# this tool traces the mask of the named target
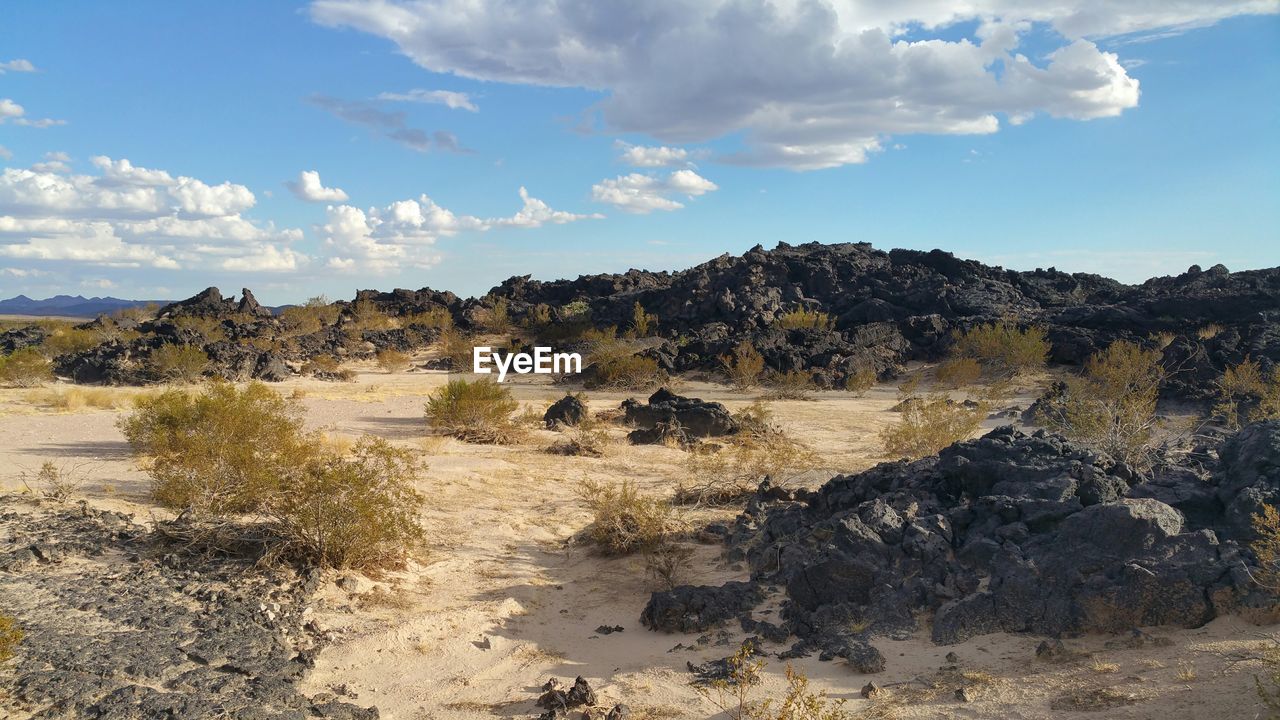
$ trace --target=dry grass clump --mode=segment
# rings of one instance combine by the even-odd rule
[[[83,484],[85,479],[84,464],[58,464],[51,461],[44,461],[38,471],[32,472],[24,470],[20,474],[20,478],[26,490],[59,503],[67,502]]]
[[[0,664],[12,658],[17,647],[22,641],[24,637],[22,630],[18,627],[14,618],[0,613]]]
[[[737,434],[724,438],[724,446],[694,446],[684,462],[687,477],[697,479],[691,484],[681,484],[676,493],[676,501],[682,503],[720,503],[733,502],[751,494],[766,476],[776,483],[783,484],[797,474],[816,467],[819,457],[806,445],[790,437],[772,421],[772,414],[767,405],[757,402],[734,415],[741,429]]]
[[[780,697],[756,698],[766,661],[756,654],[750,643],[744,643],[733,655],[726,659],[728,669],[726,677],[717,679],[696,689],[730,720],[888,720],[897,716],[892,702],[876,701],[860,712],[853,713],[845,709],[846,701],[842,699],[831,699],[825,692],[813,690],[806,675],[788,664],[785,669],[787,686]]]
[[[844,384],[845,390],[857,396],[862,396],[876,384],[878,376],[874,368],[869,364],[864,362],[856,365],[847,377]]]
[[[411,364],[411,356],[407,353],[392,348],[388,348],[379,352],[376,357],[376,361],[379,368],[388,373],[393,373],[402,372],[408,369]]]
[[[668,379],[667,373],[659,367],[656,358],[627,354],[609,358],[596,362],[594,371],[584,382],[584,386],[593,389],[645,390],[665,383]]]
[[[786,372],[773,372],[768,375],[766,382],[768,389],[766,397],[772,400],[807,400],[817,388],[814,384],[812,372],[804,370],[794,370]]]
[[[935,375],[938,383],[945,387],[953,389],[959,388],[974,384],[982,378],[982,366],[976,358],[968,357],[958,357],[943,362],[935,369]]]
[[[765,368],[765,360],[755,347],[748,340],[743,340],[736,346],[731,354],[720,355],[719,359],[725,370],[732,385],[739,389],[748,389],[758,384]]]
[[[547,452],[558,455],[592,457],[603,457],[612,443],[612,439],[603,423],[593,418],[588,417],[564,431],[565,438],[556,442],[548,448]],[[542,425],[541,415],[537,417],[537,424]]]
[[[1199,339],[1208,340],[1215,338],[1223,331],[1223,327],[1219,324],[1211,323],[1198,329],[1196,334]]]
[[[1120,668],[1119,664],[1112,662],[1108,662],[1095,658],[1092,662],[1090,667],[1093,672],[1100,674],[1109,674],[1117,672]]]
[[[209,364],[209,358],[203,349],[190,345],[166,344],[152,352],[148,360],[150,371],[157,379],[168,382],[185,383],[199,382]]]
[[[362,438],[347,457],[331,450],[313,433],[303,433],[299,407],[259,382],[239,389],[229,383],[214,383],[199,394],[173,390],[140,399],[134,413],[120,422],[121,429],[151,476],[153,497],[161,505],[182,511],[183,524],[170,535],[193,546],[226,553],[229,548],[264,545],[268,557],[287,557],[304,564],[328,567],[380,567],[398,563],[416,547],[421,534],[416,515],[421,499],[413,486],[420,468],[410,455],[378,438]]]
[[[1269,375],[1263,372],[1258,362],[1247,357],[1240,364],[1226,368],[1223,375],[1216,384],[1219,401],[1212,410],[1229,428],[1236,429],[1248,422],[1280,418],[1280,365],[1273,367]]]
[[[834,326],[832,318],[825,312],[801,308],[778,315],[776,322],[777,326],[785,330],[802,329],[831,330]]]
[[[986,414],[985,404],[979,403],[974,408],[955,402],[944,394],[921,396],[909,392],[901,402],[901,416],[899,421],[882,429],[880,436],[886,457],[914,459],[934,454],[956,442],[967,439],[977,430]]]
[[[511,416],[520,407],[507,388],[489,379],[470,382],[464,379],[454,379],[434,392],[428,399],[425,408],[425,416],[430,426],[467,442],[497,444],[507,444],[519,439],[523,433]]]
[[[52,372],[50,363],[36,348],[28,347],[0,357],[0,386],[22,388],[35,387],[52,380]]]
[[[973,327],[954,336],[954,352],[957,357],[975,359],[983,365],[1001,373],[1014,374],[1044,369],[1050,348],[1044,328],[1035,325],[1020,329],[1013,320],[1006,320]]]
[[[353,382],[356,378],[358,373],[348,368],[342,368],[340,360],[332,355],[325,354],[312,357],[301,367],[301,374],[314,376],[321,379],[336,380],[346,382]]]
[[[650,551],[661,546],[675,529],[675,522],[671,506],[663,499],[640,493],[632,482],[625,481],[619,485],[613,485],[584,480],[580,486],[579,497],[592,513],[594,519],[584,532],[584,536],[603,553],[609,555],[625,555],[640,551]]]
[[[1047,404],[1040,417],[1042,423],[1072,440],[1104,453],[1140,471],[1148,467],[1158,425],[1156,410],[1159,389],[1165,377],[1160,350],[1146,349],[1128,341],[1118,341],[1088,359],[1083,375],[1069,379],[1064,395]]]
[[[131,407],[136,397],[142,393],[132,390],[114,388],[70,386],[33,390],[25,394],[24,399],[28,403],[53,409],[74,412],[88,408],[109,409],[121,409]]]

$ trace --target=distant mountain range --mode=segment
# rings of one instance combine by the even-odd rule
[[[38,301],[21,294],[15,297],[0,301],[0,314],[9,315],[24,315],[92,318],[100,314],[114,312],[121,309],[143,306],[150,304],[164,305],[170,302],[166,300],[129,300],[111,297],[91,297],[59,295]]]

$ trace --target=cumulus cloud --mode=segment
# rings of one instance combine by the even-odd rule
[[[439,205],[427,195],[365,210],[349,205],[332,205],[327,208],[326,223],[318,228],[329,256],[326,265],[332,269],[385,271],[400,267],[427,268],[438,263],[441,257],[432,248],[438,239],[466,231],[484,231],[501,227],[534,228],[546,224],[561,224],[601,216],[575,214],[553,209],[521,187],[519,193],[523,204],[521,209],[509,217],[487,219],[469,215],[459,215]]]
[[[656,210],[669,211],[684,207],[683,203],[676,200],[672,196],[696,197],[717,190],[718,186],[691,170],[684,169],[672,172],[665,177],[640,173],[633,173],[615,178],[603,180],[592,187],[592,198],[597,202],[609,204],[629,213],[646,214]]]
[[[691,153],[687,150],[682,148],[662,146],[639,146],[619,141],[614,145],[621,150],[620,161],[634,167],[655,168],[660,167],[683,166],[691,164]]]
[[[61,173],[68,172],[70,168],[69,164],[71,160],[70,156],[64,152],[47,152],[44,156],[44,160],[31,165],[31,169],[37,172],[48,173]],[[0,156],[4,156],[1,152]]]
[[[26,117],[26,112],[23,106],[8,98],[0,98],[0,125],[10,120],[15,125],[39,128],[45,128],[67,124],[65,120],[46,118],[37,119]]]
[[[1018,123],[1040,113],[1081,121],[1114,116],[1138,104],[1140,88],[1115,55],[1096,46],[1100,38],[1181,31],[1241,14],[1278,12],[1275,0],[1137,0],[1121,3],[1104,0],[982,0],[943,4],[934,0],[870,3],[845,0],[668,0],[612,6],[606,14],[591,0],[513,4],[497,0],[312,0],[310,17],[328,27],[349,27],[389,39],[407,56],[427,70],[487,81],[592,89],[606,94],[598,106],[607,125],[615,131],[643,133],[667,143],[699,142],[741,133],[745,148],[727,158],[733,162],[810,169],[864,162],[889,136],[911,134],[977,134],[997,132],[1002,118]],[[1059,40],[1058,50],[1032,57],[1022,41],[1038,27]],[[970,37],[956,37],[961,22],[976,26]]]
[[[424,103],[444,105],[451,109],[461,109],[478,113],[478,109],[467,93],[442,90],[413,89],[405,93],[381,93],[377,98],[381,100]]]
[[[205,270],[211,268],[275,271],[292,270],[306,263],[306,256],[288,247],[303,236],[295,229],[277,230],[274,225],[246,219],[240,214],[254,205],[255,199],[248,187],[228,182],[210,184],[197,179],[133,165],[129,160],[98,156],[90,159],[99,175],[69,174],[65,153],[49,153],[42,168],[23,169],[7,168],[0,174],[0,257],[30,260],[59,261],[114,267],[143,267]]]
[[[0,75],[10,72],[22,72],[26,73],[35,72],[36,68],[31,62],[25,59],[16,59],[4,62],[0,62]]]
[[[419,152],[426,152],[434,146],[438,149],[451,152],[470,152],[461,146],[456,136],[446,131],[429,132],[408,125],[406,113],[399,111],[387,112],[368,102],[344,100],[323,95],[314,95],[309,98],[310,103],[347,122],[364,126],[381,136],[394,141]]]
[[[324,187],[321,181],[318,171],[302,171],[296,181],[285,182],[285,184],[298,199],[310,202],[344,202],[349,199],[347,193],[341,189]]]

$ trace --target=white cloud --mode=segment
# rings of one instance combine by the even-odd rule
[[[327,208],[327,222],[318,229],[330,254],[326,264],[332,269],[385,271],[401,267],[429,268],[441,260],[433,248],[438,239],[466,231],[482,232],[501,227],[535,228],[545,224],[561,224],[601,216],[597,215],[580,215],[552,209],[544,202],[529,195],[526,189],[521,187],[522,208],[512,216],[487,219],[469,215],[458,215],[440,206],[428,196],[394,202],[384,207],[365,210],[349,205],[332,205]]]
[[[0,98],[0,123],[3,123],[6,119],[13,118],[21,118],[25,113],[25,109],[20,105],[8,98]]]
[[[607,125],[614,131],[643,133],[667,143],[690,143],[740,134],[746,147],[726,159],[741,163],[809,169],[863,162],[890,136],[912,134],[980,134],[998,132],[1001,116],[1018,123],[1039,113],[1079,120],[1116,116],[1139,102],[1139,88],[1116,54],[1101,50],[1093,41],[1125,35],[1179,32],[1237,15],[1280,12],[1276,0],[1130,0],[974,0],[964,3],[912,0],[873,3],[836,0],[664,0],[611,7],[607,14],[587,0],[512,4],[498,0],[313,0],[309,14],[321,25],[353,28],[389,39],[407,56],[425,69],[485,81],[590,89],[604,94],[598,106]],[[1061,47],[1034,62],[1022,42],[1037,27],[1052,29]],[[977,28],[970,38],[957,38],[954,27],[971,21]]]
[[[41,128],[64,125],[67,121],[47,118],[39,119],[26,118],[25,107],[8,98],[0,98],[0,125],[11,120],[14,125]]]
[[[22,72],[27,73],[36,71],[35,66],[29,61],[25,59],[16,59],[6,62],[0,62],[0,75],[10,72]]]
[[[638,146],[620,141],[614,144],[623,151],[619,159],[624,163],[634,167],[654,168],[659,167],[682,166],[690,164],[691,156],[688,150],[682,148],[662,146]]]
[[[382,93],[378,96],[379,100],[413,102],[444,105],[451,109],[461,109],[473,112],[478,112],[478,108],[466,93],[442,90],[434,90],[414,89],[404,93]]]
[[[695,197],[717,190],[718,186],[689,169],[673,171],[666,178],[637,172],[615,178],[603,180],[592,187],[592,197],[596,202],[607,203],[627,212],[645,215],[656,210],[669,211],[684,207],[683,203],[671,198],[675,195]]]
[[[346,192],[338,188],[331,188],[323,186],[318,171],[301,171],[297,180],[284,183],[297,198],[309,202],[345,202],[349,197]]]
[[[254,205],[254,194],[244,186],[228,182],[212,185],[197,179],[132,165],[128,160],[98,156],[90,159],[101,175],[68,174],[65,153],[49,153],[42,169],[5,169],[0,175],[0,257],[82,263],[111,267],[144,267],[203,270],[214,268],[261,271],[286,271],[303,265],[307,258],[287,246],[303,237],[297,229],[277,230],[272,224],[250,221],[240,214]]]
[[[64,152],[47,152],[44,156],[44,161],[35,163],[30,167],[34,171],[44,173],[64,173],[70,170],[69,164],[71,160],[70,156]]]

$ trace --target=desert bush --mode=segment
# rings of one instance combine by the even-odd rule
[[[1259,585],[1274,591],[1280,591],[1280,513],[1274,505],[1262,504],[1261,513],[1252,516],[1252,528],[1256,537],[1250,544],[1258,563],[1258,570],[1253,573],[1253,578]]]
[[[721,355],[719,359],[729,377],[730,382],[737,388],[746,389],[756,386],[759,382],[765,368],[765,360],[751,342],[743,339],[734,349],[732,354]]]
[[[1148,467],[1158,427],[1156,412],[1159,388],[1165,377],[1160,350],[1146,349],[1127,341],[1117,341],[1087,360],[1083,375],[1067,380],[1065,393],[1047,404],[1040,414],[1041,423],[1072,440],[1104,453],[1142,472]]]
[[[552,319],[552,314],[551,307],[544,303],[538,303],[530,309],[523,320],[522,325],[527,328],[534,329],[542,327],[551,323]]]
[[[376,357],[376,362],[381,369],[388,373],[393,373],[402,372],[410,367],[411,363],[411,359],[410,355],[404,352],[390,348],[388,348],[379,352]]]
[[[786,372],[771,372],[766,379],[766,384],[769,389],[766,395],[769,399],[780,400],[795,400],[808,399],[817,388],[814,384],[812,373],[804,370],[795,370]]]
[[[452,315],[446,307],[433,307],[425,311],[402,316],[400,320],[401,325],[407,327],[419,327],[443,330],[453,328],[454,324]]]
[[[619,485],[604,484],[585,479],[579,489],[579,497],[593,515],[592,523],[584,530],[585,537],[606,555],[621,555],[651,550],[666,542],[675,525],[671,506],[662,499],[640,493],[632,482],[626,480]]]
[[[564,430],[565,437],[548,448],[548,453],[571,456],[602,457],[611,443],[612,439],[603,423],[593,418],[587,417],[577,424]],[[540,413],[536,418],[537,425],[543,425]]]
[[[600,388],[634,390],[641,390],[654,387],[667,381],[668,377],[665,371],[660,369],[655,358],[627,354],[596,362],[594,371],[583,384],[592,389]]]
[[[450,363],[450,369],[456,372],[466,372],[472,368],[473,360],[473,344],[471,338],[455,328],[450,327],[442,329],[438,341],[438,350],[440,357],[448,359]]]
[[[686,477],[694,478],[693,482],[680,484],[676,493],[676,501],[682,503],[718,503],[733,502],[751,494],[763,479],[768,477],[777,484],[784,484],[795,475],[817,466],[818,457],[808,446],[790,437],[773,421],[771,412],[765,403],[757,402],[733,415],[740,428],[738,433],[725,437],[719,448],[694,446],[686,457],[684,465]]]
[[[663,590],[670,590],[682,584],[682,580],[691,568],[691,563],[694,552],[691,548],[674,542],[664,541],[654,548],[645,551],[645,567],[647,575],[654,579]]]
[[[59,327],[46,337],[41,346],[48,357],[53,358],[63,355],[79,353],[97,346],[102,340],[98,332],[87,328],[65,327]]]
[[[878,376],[874,368],[868,363],[860,361],[846,377],[844,385],[845,390],[858,396],[862,396],[876,384]]]
[[[1247,358],[1237,365],[1228,367],[1216,384],[1218,400],[1213,409],[1214,414],[1221,418],[1228,427],[1237,429],[1246,423],[1269,419],[1280,418],[1280,365],[1273,367],[1269,375],[1263,371],[1257,361]]]
[[[654,314],[647,313],[641,303],[637,301],[633,306],[632,319],[631,326],[628,331],[628,336],[634,338],[641,338],[648,337],[656,333],[657,329],[658,317]]]
[[[139,323],[153,320],[156,316],[160,308],[158,304],[154,303],[149,303],[145,305],[123,308],[112,313],[111,318],[115,320],[128,320]]]
[[[750,642],[744,642],[736,652],[725,660],[726,668],[724,675],[699,688],[699,692],[731,720],[887,720],[896,716],[893,705],[877,700],[857,714],[846,711],[844,699],[832,699],[824,692],[811,689],[808,677],[789,664],[785,668],[786,687],[779,697],[756,698],[766,664]]]
[[[784,313],[778,316],[776,322],[779,327],[786,330],[799,329],[831,330],[834,326],[832,319],[826,312],[801,308]]]
[[[14,618],[0,613],[0,664],[13,657],[16,647],[23,641],[24,634],[18,626]]]
[[[384,330],[394,328],[397,324],[388,314],[383,311],[371,300],[361,299],[353,303],[350,307],[350,315],[356,329],[360,331],[369,330]]]
[[[5,356],[0,356],[0,386],[25,388],[38,386],[52,379],[51,364],[39,351],[31,347],[17,350]]]
[[[508,299],[499,297],[493,301],[493,306],[484,311],[482,322],[483,326],[488,332],[500,334],[509,332],[512,326],[509,310]]]
[[[1010,319],[976,326],[954,336],[954,352],[957,357],[973,359],[999,372],[1015,373],[1039,370],[1045,366],[1050,348],[1044,329],[1038,326],[1030,326],[1022,330]]]
[[[1177,337],[1174,333],[1167,331],[1160,331],[1162,332],[1152,333],[1148,338],[1155,347],[1162,350],[1170,346]]]
[[[285,552],[313,565],[338,568],[372,568],[398,564],[422,541],[423,532],[417,521],[417,510],[423,500],[413,485],[419,471],[417,460],[408,451],[393,447],[383,439],[366,437],[358,441],[348,455],[326,454],[310,459],[304,471],[291,474],[266,504],[265,511],[276,523],[288,546]]]
[[[896,458],[917,458],[935,454],[949,445],[968,438],[979,428],[986,411],[980,402],[977,407],[969,407],[953,401],[943,393],[923,397],[914,395],[906,397],[901,404],[901,416],[899,421],[882,429],[880,437],[886,456]]]
[[[180,316],[173,320],[175,326],[180,329],[194,333],[203,339],[205,344],[226,340],[226,330],[221,321],[213,318],[198,316]]]
[[[170,382],[190,383],[199,381],[209,364],[209,358],[203,349],[190,345],[165,344],[151,353],[148,362],[150,371],[157,379]]]
[[[341,361],[335,356],[327,354],[321,354],[308,359],[301,368],[301,374],[316,376],[321,378],[336,379],[350,381],[355,379],[356,373],[348,369],[341,368]]]
[[[453,379],[436,391],[428,398],[425,408],[425,415],[429,424],[433,427],[468,442],[501,444],[515,441],[522,434],[511,417],[520,405],[511,395],[510,390],[488,378],[472,382],[463,379]]]
[[[959,357],[945,361],[937,366],[935,373],[937,380],[942,386],[953,389],[971,385],[979,381],[982,375],[982,368],[978,360],[971,357]]]
[[[1220,325],[1211,323],[1202,327],[1197,330],[1197,337],[1203,340],[1209,340],[1215,338],[1223,331],[1223,327]]]
[[[31,472],[25,470],[20,473],[20,479],[27,490],[59,503],[65,502],[73,496],[84,482],[84,474],[82,465],[57,464],[51,461],[44,461],[38,471]]]
[[[310,459],[309,441],[303,434],[299,407],[257,381],[240,389],[228,383],[217,382],[196,393],[176,389],[138,398],[135,411],[118,424],[136,454],[143,458],[152,480],[152,496],[160,505],[201,515],[222,515],[250,512],[262,507],[266,499],[278,491],[282,483]]]
[[[340,313],[340,308],[330,302],[328,298],[322,295],[309,298],[303,305],[290,307],[282,311],[280,318],[287,332],[292,335],[308,335],[335,324]]]

